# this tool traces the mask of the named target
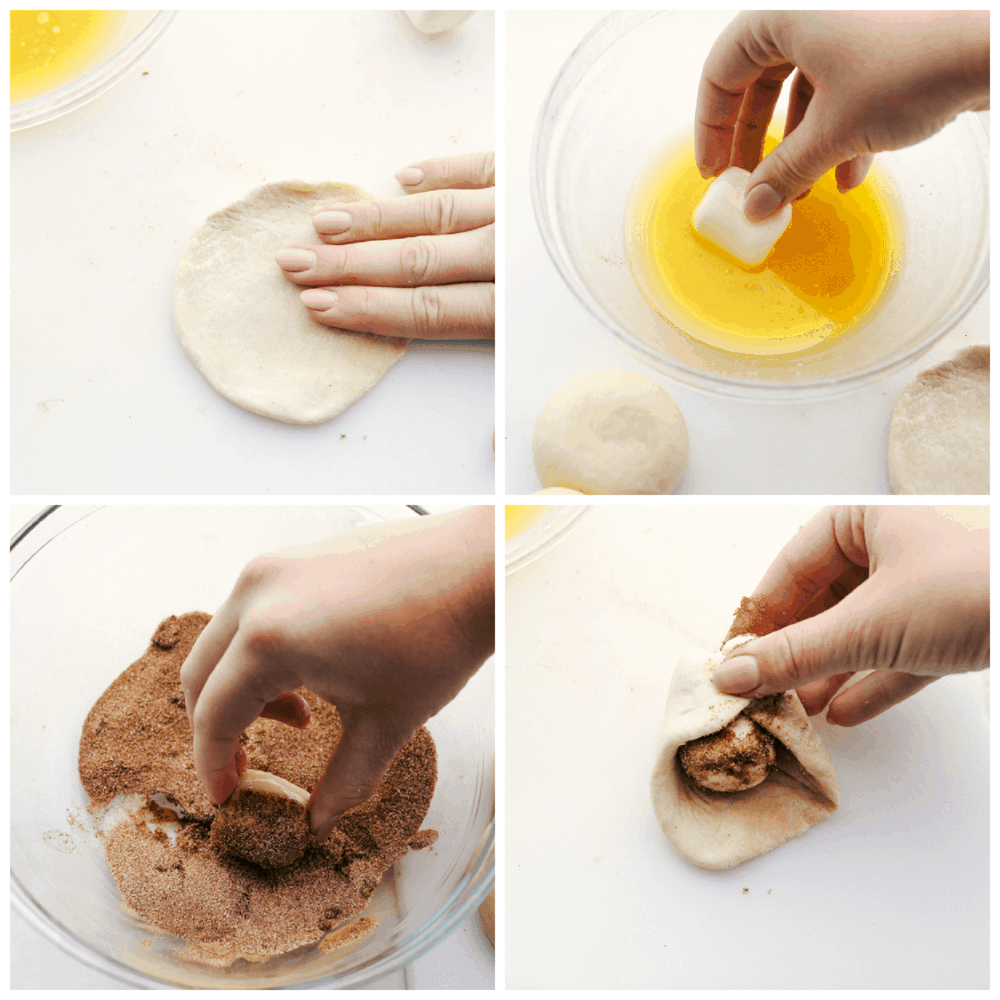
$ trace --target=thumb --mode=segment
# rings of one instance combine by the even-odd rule
[[[318,842],[326,839],[335,824],[348,810],[365,802],[375,793],[393,759],[412,734],[397,736],[395,728],[387,725],[368,709],[354,711],[339,709],[344,725],[344,733],[319,784],[312,792],[309,805],[312,828]]]
[[[750,221],[762,221],[784,206],[807,194],[815,182],[829,170],[856,156],[854,151],[833,146],[828,139],[822,137],[818,124],[821,119],[820,99],[818,94],[811,103],[802,122],[781,141],[755,168],[747,183],[744,211]]]
[[[872,586],[867,581],[832,608],[820,614],[739,646],[713,673],[713,682],[721,691],[746,697],[757,697],[799,688],[808,683],[835,675],[887,666],[891,663],[891,642],[879,640],[892,634],[891,622],[880,623],[872,613]],[[884,656],[889,656],[889,662],[879,662]]]

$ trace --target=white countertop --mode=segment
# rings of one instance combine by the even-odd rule
[[[989,341],[988,292],[929,354],[897,374],[838,399],[795,405],[766,405],[724,399],[677,384],[649,369],[623,351],[571,293],[548,256],[534,219],[529,182],[531,140],[539,110],[564,60],[607,11],[511,12],[506,15],[506,296],[506,493],[511,495],[532,493],[540,488],[533,464],[531,441],[536,416],[550,395],[568,380],[587,372],[606,369],[633,370],[654,380],[669,392],[685,416],[690,438],[690,459],[677,494],[890,494],[886,457],[888,427],[893,407],[904,385],[918,372],[953,356],[962,346]]]
[[[55,121],[11,134],[11,478],[13,494],[189,494],[480,495],[493,493],[494,363],[492,346],[416,344],[373,390],[336,419],[317,426],[286,425],[245,411],[216,394],[184,352],[172,332],[172,277],[184,247],[203,218],[266,182],[288,179],[345,181],[386,197],[401,194],[393,173],[414,160],[494,148],[494,14],[482,10],[455,31],[431,38],[417,33],[401,11],[214,12],[182,11],[158,44],[123,81],[88,105]]]
[[[655,821],[648,788],[670,674],[682,649],[718,647],[741,597],[751,591],[783,543],[816,511],[816,507],[617,504],[595,507],[558,546],[506,579],[506,988],[661,989],[986,989],[989,985],[989,743],[987,672],[944,678],[865,725],[845,730],[817,721],[838,773],[842,799],[839,810],[798,838],[729,871],[703,871],[677,856]]]

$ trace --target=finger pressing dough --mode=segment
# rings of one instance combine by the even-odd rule
[[[752,700],[718,692],[710,676],[732,648],[754,637],[744,634],[728,641],[719,652],[691,650],[682,655],[672,676],[651,785],[651,795],[656,817],[665,835],[681,855],[698,866],[709,869],[729,868],[770,850],[828,816],[839,805],[839,788],[834,767],[794,691]],[[684,747],[724,730],[736,720],[742,729],[753,723],[767,738],[757,738],[753,752],[758,769],[769,742],[773,745],[774,759],[763,764],[764,778],[755,784],[741,779],[739,791],[712,791],[686,772],[680,757]],[[715,767],[716,775],[745,770],[737,747],[729,763],[721,761]]]
[[[590,494],[671,494],[678,484],[687,462],[689,443],[684,417],[668,393],[646,377],[629,371],[598,371],[579,376],[562,386],[547,401],[536,421],[533,440],[535,468],[543,487],[564,487]]]
[[[888,463],[891,486],[894,494],[989,494],[989,346],[977,345],[963,350],[949,361],[923,372],[907,385],[895,407],[889,430]]]
[[[311,219],[324,205],[372,198],[363,189],[343,184],[290,181],[261,186],[242,200],[209,217],[194,234],[177,269],[174,291],[174,324],[182,346],[214,388],[226,398],[247,410],[288,423],[315,424],[336,416],[372,388],[401,357],[409,341],[337,330],[320,324],[309,316],[299,297],[300,288],[287,280],[274,260],[275,252],[294,242],[317,243]]]

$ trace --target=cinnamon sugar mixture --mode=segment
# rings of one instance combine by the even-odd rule
[[[436,753],[430,733],[423,727],[399,753],[374,797],[342,818],[325,844],[312,844],[296,863],[268,871],[217,849],[209,832],[216,811],[194,771],[192,738],[179,679],[180,668],[210,616],[196,612],[162,621],[146,653],[117,678],[92,708],[83,727],[78,769],[93,812],[107,806],[119,795],[137,793],[147,804],[103,835],[109,867],[127,905],[155,927],[189,941],[179,957],[207,965],[226,966],[240,958],[257,962],[322,940],[321,950],[342,946],[373,930],[376,923],[366,917],[343,928],[338,925],[362,912],[383,873],[412,847],[421,848],[437,836],[431,831],[418,831],[430,803],[436,780]],[[313,711],[311,723],[304,731],[259,718],[242,737],[250,768],[266,770],[309,790],[317,784],[343,731],[335,708],[304,689],[298,690]],[[181,816],[175,841],[154,824],[178,817],[156,805],[152,796],[164,796]]]

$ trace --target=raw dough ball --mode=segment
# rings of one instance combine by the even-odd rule
[[[907,385],[896,405],[889,430],[888,463],[891,486],[895,494],[989,494],[989,346],[977,345],[963,350],[951,360],[923,372]]]
[[[650,379],[629,371],[604,371],[585,374],[566,383],[550,397],[536,420],[533,441],[535,468],[544,487],[568,487],[588,494],[670,494],[682,478],[689,451],[688,436],[683,416],[670,396]]]
[[[372,388],[401,357],[409,341],[333,329],[311,319],[299,297],[301,289],[286,279],[275,261],[275,252],[294,242],[319,243],[310,220],[325,204],[369,199],[373,196],[352,185],[291,181],[264,185],[211,217],[195,232],[176,271],[173,306],[175,330],[182,346],[217,392],[247,410],[288,423],[315,424],[336,416]]]
[[[759,222],[748,219],[743,208],[750,172],[738,167],[729,167],[715,178],[693,214],[693,228],[747,266],[755,266],[763,261],[791,222],[792,206],[788,204],[767,219]]]
[[[535,491],[534,495],[586,495],[581,492],[583,491],[562,487],[550,487]]]
[[[745,715],[740,714],[718,732],[686,743],[678,750],[678,757],[685,772],[697,784],[706,789],[719,792],[731,792],[749,789],[763,782],[776,761],[775,741],[769,733]]]
[[[300,858],[313,840],[307,807],[309,793],[293,784],[264,771],[248,770],[241,776],[239,786],[220,808],[211,826],[211,840],[217,847],[267,869],[287,866]]]
[[[437,11],[415,11],[407,10],[405,13],[413,25],[424,34],[434,34],[449,30],[459,26],[471,17],[474,11],[441,10]]]

